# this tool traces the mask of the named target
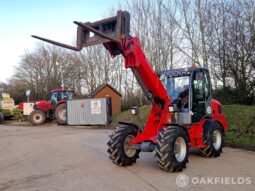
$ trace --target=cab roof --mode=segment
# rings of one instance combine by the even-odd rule
[[[194,71],[199,69],[208,70],[204,68],[198,68],[190,67],[188,68],[182,68],[167,70],[162,71],[158,72],[159,77],[161,75],[165,75],[170,77],[185,76],[189,76],[193,70]]]
[[[56,92],[74,92],[72,90],[68,89],[61,88],[59,89],[55,89],[51,91],[51,93]]]

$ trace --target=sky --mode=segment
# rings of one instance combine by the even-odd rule
[[[65,43],[71,44],[76,37],[76,33],[77,25],[73,24],[73,21],[79,21],[83,22],[101,20],[107,11],[107,10],[116,5],[121,1],[119,0],[0,0],[0,82],[8,83],[8,80],[14,72],[15,65],[17,67],[22,55],[28,50],[33,52],[33,49],[39,41],[31,37],[31,35],[37,35]]]

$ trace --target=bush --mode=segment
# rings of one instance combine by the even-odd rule
[[[236,97],[235,91],[229,87],[225,87],[227,88],[220,87],[222,88],[214,89],[212,92],[212,96],[223,104],[233,104],[238,103],[238,99]]]

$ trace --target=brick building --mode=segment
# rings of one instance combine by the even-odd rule
[[[111,98],[112,108],[112,116],[113,116],[121,112],[121,99],[122,95],[115,89],[111,86],[109,84],[105,83],[98,87],[95,91],[91,93],[89,97],[94,98]]]

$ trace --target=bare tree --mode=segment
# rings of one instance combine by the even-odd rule
[[[112,16],[116,14],[116,10],[120,8],[129,11],[131,15],[131,35],[139,37],[144,51],[150,61],[153,68],[157,71],[187,66],[191,66],[192,63],[196,62],[203,67],[210,68],[212,78],[217,86],[222,85],[224,90],[229,87],[234,91],[238,102],[247,103],[254,103],[255,91],[255,82],[254,78],[255,72],[255,4],[254,0],[231,0],[227,1],[223,0],[176,0],[172,1],[166,0],[127,0],[106,12],[106,16]],[[142,96],[140,88],[130,70],[125,70],[123,66],[123,58],[119,55],[113,60],[107,51],[100,45],[87,48],[78,53],[61,49],[57,47],[43,44],[39,44],[35,50],[25,52],[10,82],[11,87],[19,87],[31,89],[35,99],[45,95],[52,89],[60,87],[61,83],[61,71],[63,72],[65,84],[80,94],[88,94],[95,90],[101,83],[109,83],[122,93],[126,109],[134,103],[139,104],[144,104],[144,96]],[[61,68],[55,64],[57,62],[61,63]]]

